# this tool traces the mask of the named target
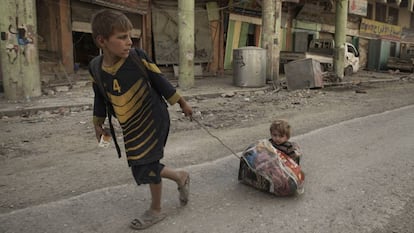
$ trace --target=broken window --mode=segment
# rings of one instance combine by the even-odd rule
[[[386,5],[384,4],[376,3],[375,8],[375,20],[380,22],[384,22],[385,24],[386,20]]]
[[[348,52],[354,54],[355,58],[356,57],[358,56],[358,52],[354,49],[355,48],[349,45],[347,47]]]
[[[398,8],[389,7],[388,12],[388,14],[387,23],[395,25],[399,25],[398,24],[399,11]]]
[[[367,11],[367,18],[369,19],[373,19],[373,5],[369,3],[368,2]]]

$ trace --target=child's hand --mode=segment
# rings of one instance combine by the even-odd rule
[[[180,105],[180,106],[185,116],[190,117],[192,116],[192,110],[191,106],[190,106],[186,103],[182,105]]]
[[[109,133],[103,129],[102,125],[95,125],[95,131],[96,137],[98,142],[100,142],[101,138],[102,135],[109,136]]]
[[[192,116],[192,109],[190,105],[185,101],[183,97],[181,97],[178,102],[185,116],[190,117]]]

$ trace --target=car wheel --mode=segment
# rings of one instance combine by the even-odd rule
[[[345,68],[344,71],[344,76],[351,76],[353,74],[353,70],[352,66],[349,66]]]

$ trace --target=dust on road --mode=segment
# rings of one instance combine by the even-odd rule
[[[104,149],[98,148],[92,126],[90,109],[79,108],[68,111],[64,109],[54,112],[40,112],[35,115],[19,117],[1,118],[0,123],[2,131],[0,138],[0,214],[34,205],[62,199],[105,187],[133,182],[124,158],[118,160],[114,148]],[[273,118],[287,118],[293,126],[293,134],[298,135],[318,128],[354,118],[414,104],[414,83],[410,78],[399,82],[351,85],[310,90],[287,91],[283,89],[278,92],[268,91],[249,92],[212,98],[193,98],[188,101],[193,107],[196,118],[235,151],[242,151],[251,141],[268,136],[268,126]],[[173,167],[181,167],[211,161],[231,154],[202,130],[196,122],[189,122],[181,113],[178,106],[169,107],[172,122],[169,141],[167,145],[164,162]]]

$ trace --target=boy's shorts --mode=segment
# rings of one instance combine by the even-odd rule
[[[160,174],[163,168],[164,168],[164,164],[163,164],[158,161],[148,164],[131,166],[131,170],[137,185],[144,184],[157,184],[161,183],[161,176]]]

